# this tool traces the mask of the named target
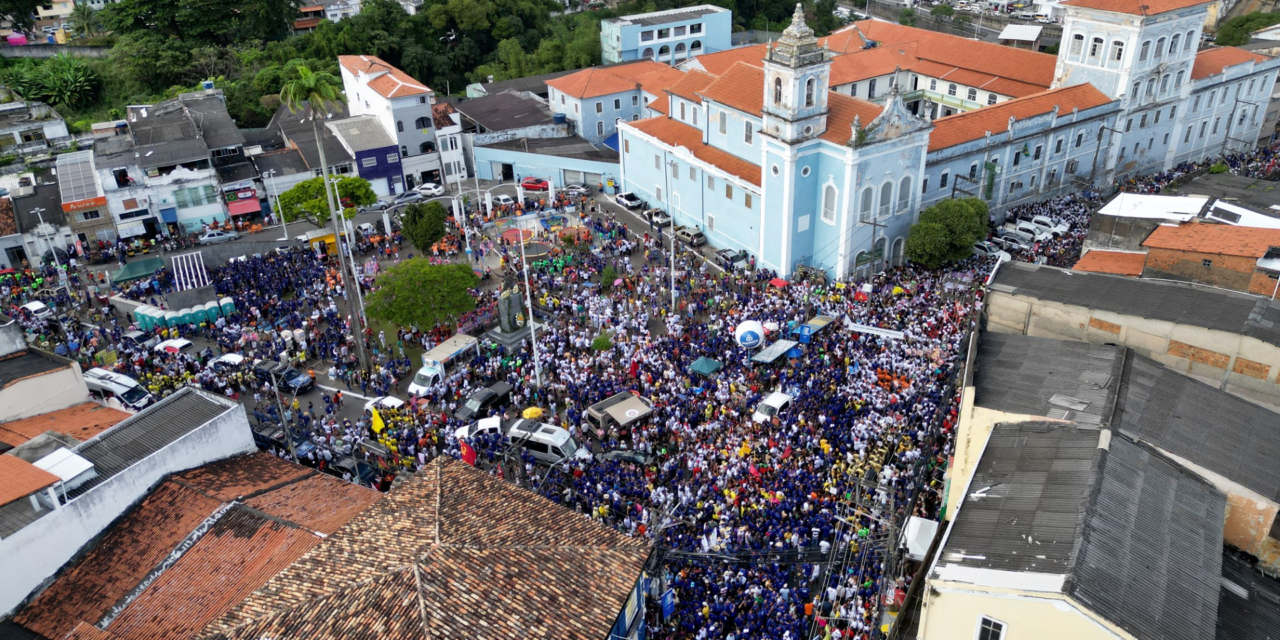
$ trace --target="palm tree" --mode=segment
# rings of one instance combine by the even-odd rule
[[[298,76],[294,79],[286,82],[280,93],[280,100],[292,113],[305,112],[312,125],[320,157],[326,192],[332,215],[336,215],[338,210],[334,205],[329,183],[329,168],[325,155],[322,137],[322,128],[318,123],[328,117],[347,100],[342,91],[341,80],[332,74],[325,72],[316,73],[304,65],[298,67]]]
[[[96,35],[99,31],[99,19],[97,15],[97,10],[88,4],[83,2],[76,3],[70,16],[73,32],[86,37],[90,37]]]

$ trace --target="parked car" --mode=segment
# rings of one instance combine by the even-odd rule
[[[161,341],[157,336],[139,331],[131,331],[122,336],[122,343],[138,348],[145,349],[151,349]]]
[[[735,271],[746,268],[750,262],[749,256],[745,250],[722,249],[716,252],[713,257],[714,262],[718,265],[727,270]]]
[[[469,425],[457,428],[455,431],[455,437],[462,439],[466,438],[468,439],[478,435],[484,435],[505,433],[506,429],[500,416],[493,416],[481,419]]]
[[[1006,251],[1015,253],[1030,250],[1031,244],[1021,237],[1014,235],[1004,235],[994,240],[995,243]]]
[[[1011,259],[1009,254],[992,242],[984,241],[979,241],[975,243],[973,252],[975,256],[984,257],[996,257],[1006,261]]]
[[[471,393],[464,404],[454,413],[454,417],[461,421],[470,421],[479,416],[486,416],[491,409],[504,406],[507,402],[513,386],[505,382],[498,382],[488,387],[479,389]]]
[[[42,302],[35,301],[24,304],[19,308],[33,317],[39,319],[45,318],[50,316],[54,313],[49,307]]]
[[[416,187],[415,190],[427,196],[439,196],[444,194],[444,189],[442,185],[431,182],[426,182]]]
[[[372,483],[377,481],[379,474],[378,470],[368,463],[350,456],[347,456],[326,467],[326,471],[339,478],[350,476],[348,481],[368,487]]]
[[[613,450],[596,454],[595,453],[594,458],[596,462],[603,462],[612,460],[628,462],[642,466],[648,466],[652,464],[654,460],[654,456],[643,452],[632,450]]]
[[[527,191],[549,191],[550,185],[548,181],[540,178],[533,177],[523,178],[520,184],[523,189]]]
[[[1039,227],[1043,227],[1053,234],[1056,238],[1070,231],[1070,225],[1063,221],[1056,221],[1045,215],[1031,216],[1030,221]]]
[[[308,374],[278,362],[267,360],[260,360],[254,363],[253,372],[260,380],[267,381],[276,380],[282,389],[296,395],[311,390],[315,385],[315,381]]]
[[[210,362],[209,366],[217,372],[224,373],[235,370],[242,366],[245,361],[244,356],[234,353],[228,353],[222,355]]]
[[[591,188],[585,185],[578,183],[573,183],[566,185],[562,190],[567,194],[575,196],[591,196]]]
[[[370,412],[375,408],[382,410],[392,410],[401,408],[405,405],[404,401],[392,396],[383,396],[372,399],[364,404],[364,412]]]
[[[384,211],[392,205],[391,201],[383,200],[379,200],[371,204],[362,206],[357,209],[358,213],[364,213]]]
[[[615,195],[615,203],[628,209],[635,209],[641,207],[644,202],[632,192],[626,192]]]
[[[792,398],[788,395],[780,392],[772,392],[757,406],[752,416],[753,422],[768,422],[778,415],[782,414],[790,406]]]
[[[661,209],[655,208],[644,211],[643,215],[646,219],[650,220],[653,226],[658,227],[664,227],[669,226],[672,222],[671,216]]]
[[[402,193],[395,197],[391,204],[392,207],[397,207],[413,203],[420,202],[426,198],[421,192],[414,190],[410,190]]]
[[[210,245],[232,241],[240,238],[240,233],[233,231],[227,231],[209,230],[199,237],[198,242],[202,245]]]
[[[515,204],[515,200],[509,196],[501,194],[492,196],[492,203],[496,206],[507,206]]]
[[[699,230],[693,227],[680,226],[675,229],[674,233],[675,237],[689,245],[694,247],[704,245],[707,241],[705,235]]]
[[[153,351],[157,353],[171,353],[188,352],[194,349],[194,344],[188,340],[180,338],[161,341],[155,344]]]

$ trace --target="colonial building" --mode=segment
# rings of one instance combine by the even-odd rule
[[[338,56],[347,102],[347,108],[351,116],[372,116],[399,147],[399,161],[403,174],[403,183],[391,186],[390,193],[397,193],[425,182],[442,183],[442,162],[438,149],[432,107],[435,102],[435,94],[431,89],[397,68],[374,56]]]
[[[646,59],[670,63],[680,62],[689,57],[730,49],[733,26],[732,12],[728,9],[711,5],[701,5],[625,16],[600,21],[602,60],[607,64]]]

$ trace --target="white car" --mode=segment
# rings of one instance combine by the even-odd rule
[[[1055,236],[1060,236],[1066,233],[1070,230],[1070,224],[1060,221],[1055,221],[1047,216],[1043,215],[1036,215],[1031,218],[1031,222],[1050,231]]]
[[[975,243],[973,253],[979,257],[995,257],[1002,261],[1008,261],[1012,258],[1008,253],[1002,250],[992,242],[984,241],[979,241]]]
[[[790,406],[792,399],[789,395],[779,392],[772,392],[757,406],[752,416],[753,422],[769,422],[776,416],[781,414]]]
[[[383,410],[387,410],[398,409],[402,407],[406,404],[403,400],[390,396],[382,396],[369,401],[364,406],[364,411],[369,412],[375,408]]]
[[[426,196],[439,196],[444,194],[444,189],[442,185],[430,182],[426,182],[416,187],[417,191]]]
[[[502,424],[502,420],[500,416],[492,416],[480,420],[470,425],[460,427],[455,430],[455,437],[460,439],[473,437],[477,435],[488,434],[499,434],[503,432]]]
[[[36,318],[44,318],[52,315],[52,310],[42,302],[36,301],[23,304],[20,308],[26,311]]]
[[[246,360],[244,356],[236,353],[228,353],[220,356],[209,363],[209,366],[218,371],[234,370],[240,367]]]
[[[509,196],[500,194],[492,196],[492,202],[494,206],[507,206],[515,204],[515,200]]]
[[[189,351],[194,348],[194,344],[188,340],[179,338],[162,341],[154,346],[153,349],[156,353],[176,353]]]
[[[201,235],[198,240],[201,245],[209,245],[233,241],[239,238],[240,234],[234,231],[222,231],[210,230]]]

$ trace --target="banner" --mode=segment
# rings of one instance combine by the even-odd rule
[[[477,454],[475,450],[465,442],[460,442],[461,452],[461,459],[468,464],[475,466],[477,459]]]
[[[371,409],[372,417],[372,428],[374,432],[380,434],[383,429],[385,429],[385,424],[377,409]]]
[[[852,331],[860,333],[875,335],[895,340],[901,340],[904,336],[903,332],[878,328],[853,322],[846,316],[844,322],[845,326]]]

